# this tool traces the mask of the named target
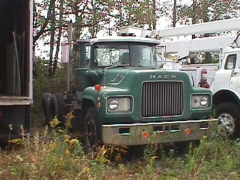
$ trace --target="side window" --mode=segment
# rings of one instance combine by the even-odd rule
[[[77,44],[74,48],[73,46],[73,51],[74,49],[73,53],[74,53],[73,55],[74,59],[73,57],[74,66],[77,67],[89,67],[90,65],[90,46],[88,45],[86,45],[86,47],[84,46],[83,48],[87,48],[86,49],[85,59],[84,56],[82,56],[80,48]],[[85,61],[85,65],[83,64]],[[82,59],[83,57],[84,59]]]
[[[232,55],[228,55],[228,56],[225,63],[224,69],[231,69],[229,70],[234,69],[235,69],[237,56],[236,54],[230,54]]]
[[[89,67],[90,65],[90,46],[86,46],[86,66]]]

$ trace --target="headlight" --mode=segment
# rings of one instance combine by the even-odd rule
[[[108,112],[123,112],[121,113],[127,112],[131,110],[131,97],[117,97],[115,98],[108,98],[107,103]]]
[[[210,100],[210,96],[208,95],[193,95],[191,98],[191,108],[209,108],[210,106],[209,107],[210,103],[209,105]]]
[[[200,105],[203,106],[207,106],[208,104],[208,99],[205,95],[204,97],[201,97],[200,100]]]
[[[114,110],[118,108],[119,102],[117,100],[113,99],[109,101],[109,108],[110,110]]]

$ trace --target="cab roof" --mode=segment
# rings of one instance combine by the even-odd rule
[[[139,43],[147,43],[156,45],[160,44],[160,41],[158,40],[153,39],[149,38],[136,37],[128,36],[108,36],[110,37],[106,37],[96,38],[90,39],[88,40],[90,44],[100,43],[107,42],[128,42],[132,43],[130,42]],[[78,41],[77,39],[77,43],[80,43],[86,41],[86,40],[79,39]]]

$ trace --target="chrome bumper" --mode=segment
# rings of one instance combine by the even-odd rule
[[[205,136],[209,137],[213,135],[213,134],[217,132],[218,123],[218,119],[210,119],[208,120],[197,120],[179,121],[169,122],[147,123],[124,124],[102,125],[102,138],[104,144],[132,146],[133,145],[142,145],[160,143],[165,143],[185,141],[199,140]]]

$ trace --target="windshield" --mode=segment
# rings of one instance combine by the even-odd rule
[[[94,45],[94,65],[98,67],[104,67],[121,64],[127,64],[130,66],[144,66],[148,67],[151,66],[151,67],[155,66],[156,58],[156,48],[154,44],[145,44],[122,43],[98,43]]]

